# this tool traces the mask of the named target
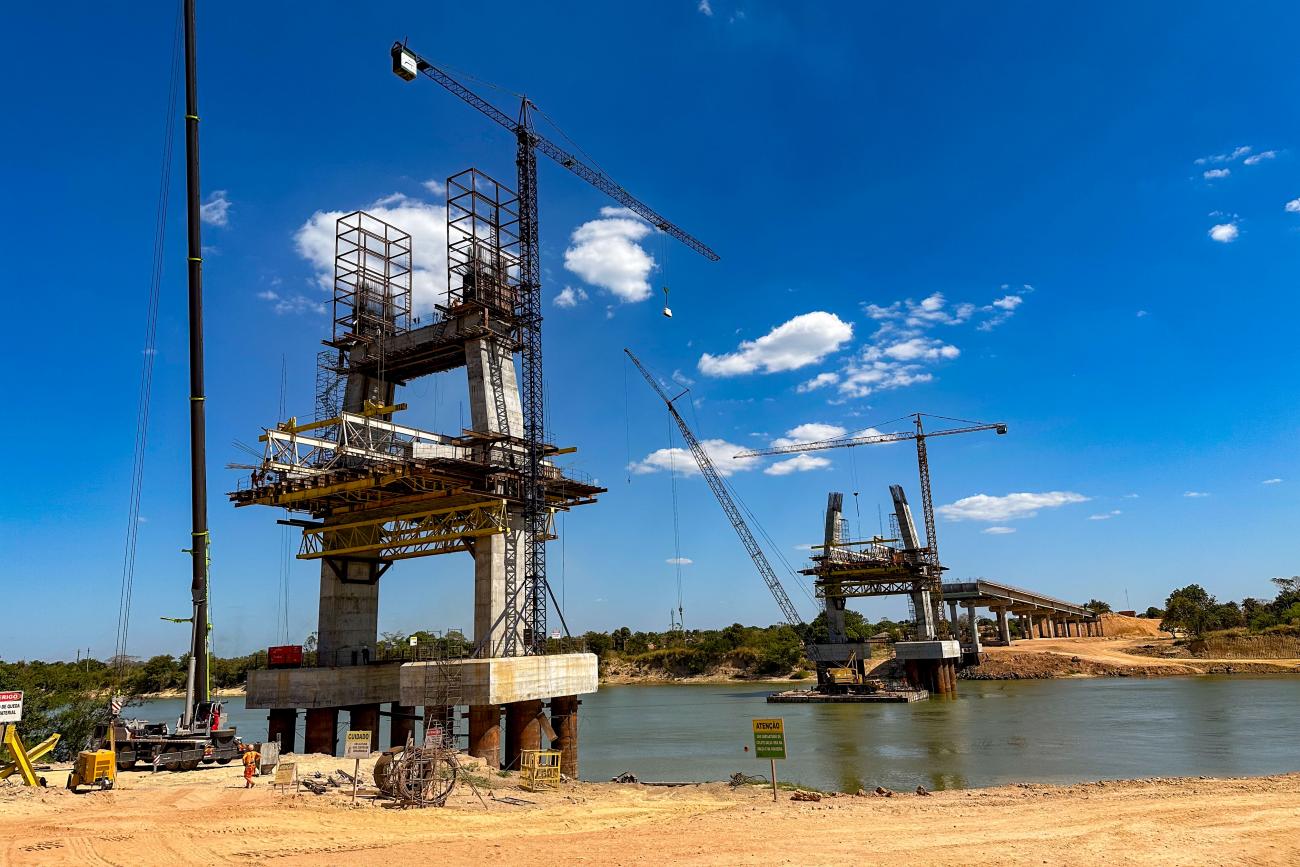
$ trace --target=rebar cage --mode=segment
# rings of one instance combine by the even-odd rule
[[[518,301],[520,254],[519,202],[515,192],[477,169],[471,168],[447,178],[447,241],[448,277],[447,308],[449,312],[466,305],[476,304],[494,311],[499,315],[513,317]]]
[[[385,338],[409,329],[412,298],[412,242],[409,234],[363,211],[357,211],[337,219],[333,311],[333,344],[361,340],[382,342]]]

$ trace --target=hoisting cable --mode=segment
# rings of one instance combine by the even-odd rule
[[[680,541],[680,531],[677,480],[677,475],[675,467],[674,422],[670,414],[667,418],[668,432],[668,447],[673,524],[674,557],[673,562],[676,573],[676,580],[678,625],[684,633],[684,626],[681,622],[683,606],[682,560]]]
[[[287,522],[292,516],[286,507],[281,536],[281,551],[279,567],[279,581],[277,605],[277,633],[280,637],[281,644],[289,644],[289,586],[291,571],[291,552],[293,528]],[[287,357],[282,354],[280,393],[277,419],[286,419],[287,365]]]
[[[125,672],[138,536],[154,364],[156,353],[156,338],[174,147],[175,127],[172,119],[175,115],[179,92],[182,21],[179,9],[174,26],[170,79],[164,118],[164,131],[160,170],[159,192],[157,197],[150,279],[146,308],[145,341],[138,395],[133,457],[119,601],[119,609],[114,656],[115,672],[119,684]]]

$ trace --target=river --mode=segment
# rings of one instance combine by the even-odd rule
[[[763,700],[772,688],[764,684],[603,686],[598,693],[583,697],[580,741],[582,778],[602,781],[628,769],[644,780],[723,780],[735,772],[767,775],[769,762],[752,757],[751,717],[784,717],[789,760],[778,763],[778,777],[825,790],[853,791],[882,785],[897,790],[978,787],[1017,782],[1066,783],[1102,779],[1183,776],[1243,776],[1300,770],[1300,753],[1295,742],[1297,715],[1300,711],[1300,676],[1230,676],[1020,681],[961,681],[958,698],[906,704],[770,705]],[[266,736],[266,711],[243,709],[243,698],[227,699],[227,711],[245,741]],[[170,722],[181,711],[178,700],[155,700],[127,713]]]

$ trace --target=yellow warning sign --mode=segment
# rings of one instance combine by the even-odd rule
[[[769,719],[753,719],[753,732],[756,758],[786,759],[786,746],[784,736],[783,718],[771,718]]]

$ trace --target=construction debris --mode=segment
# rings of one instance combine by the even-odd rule
[[[819,802],[822,798],[821,794],[814,792],[803,790],[797,790],[792,793],[791,798],[792,801],[808,802]]]

